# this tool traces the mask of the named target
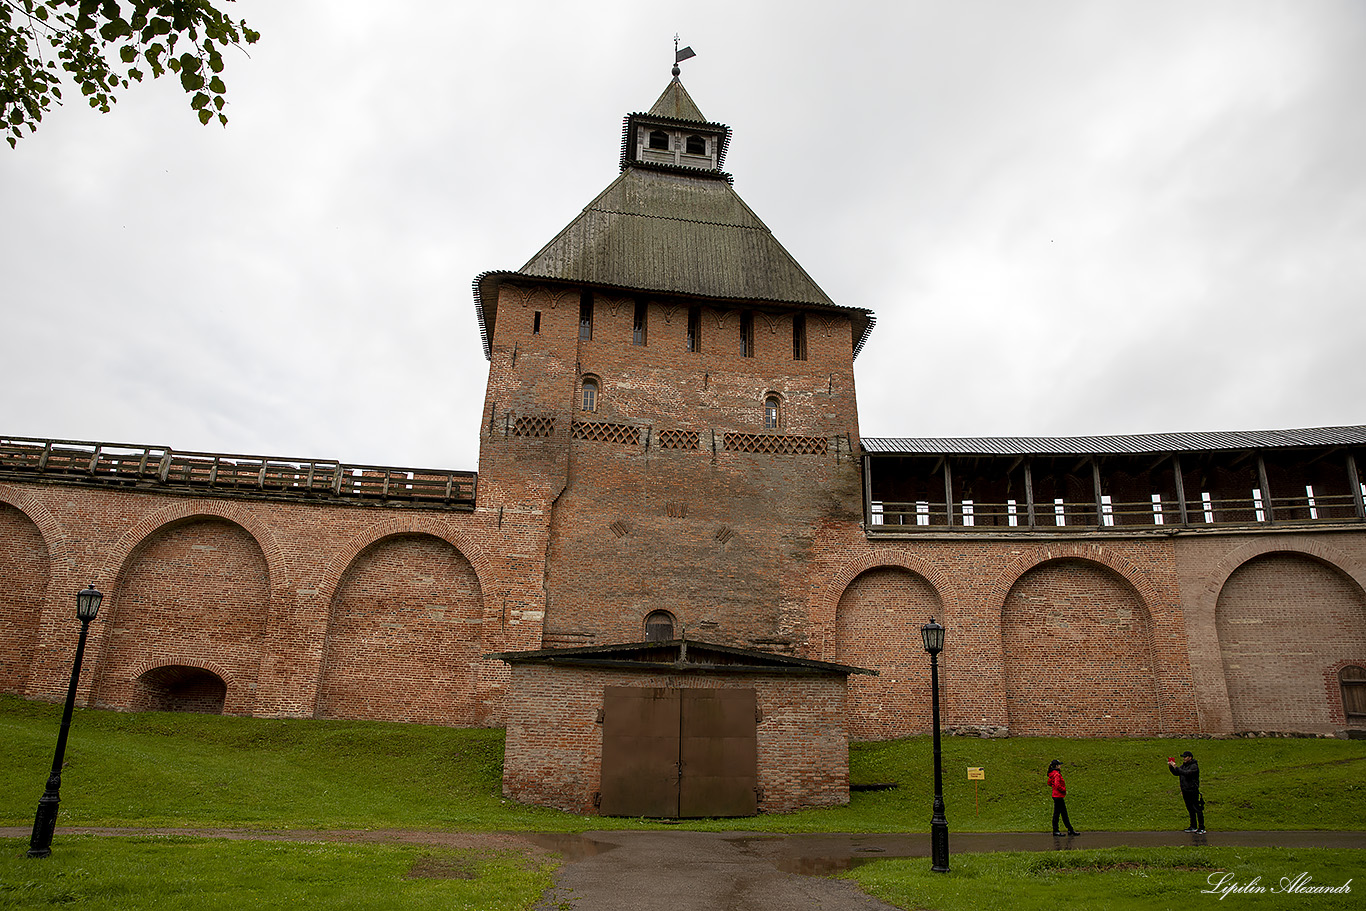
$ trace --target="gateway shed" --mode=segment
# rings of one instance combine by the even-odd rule
[[[510,799],[582,813],[666,818],[733,817],[847,803],[849,797],[846,698],[848,674],[876,671],[718,644],[678,639],[588,647],[503,653],[488,656],[510,664],[503,791]]]

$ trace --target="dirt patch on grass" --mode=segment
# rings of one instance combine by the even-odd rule
[[[417,858],[404,876],[408,879],[451,879],[470,880],[477,877],[475,866],[469,859],[451,856],[444,857],[427,855]]]

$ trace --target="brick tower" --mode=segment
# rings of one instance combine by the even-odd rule
[[[822,527],[860,522],[861,502],[853,360],[874,323],[870,311],[835,306],[735,192],[723,167],[731,130],[704,117],[676,75],[649,111],[625,117],[619,176],[547,245],[516,272],[487,272],[475,281],[478,312],[491,366],[481,429],[480,506],[536,524],[545,564],[544,648],[685,637],[797,655],[807,654],[810,552]]]

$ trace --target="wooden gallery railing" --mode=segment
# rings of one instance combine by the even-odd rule
[[[472,472],[344,464],[337,461],[179,451],[160,446],[8,437],[0,437],[0,479],[30,480],[126,487],[171,489],[235,496],[312,499],[337,499],[362,503],[473,508],[478,474]]]
[[[1099,530],[1182,529],[1242,526],[1364,521],[1360,499],[1350,493],[1263,497],[1257,490],[1244,497],[1213,497],[1203,493],[1182,505],[1175,497],[1129,502],[1058,500],[1034,502],[1032,518],[1028,503],[1023,500],[1000,503],[965,500],[953,502],[951,516],[944,501],[893,502],[871,501],[869,533],[896,533],[918,530],[1009,530],[1087,533]]]

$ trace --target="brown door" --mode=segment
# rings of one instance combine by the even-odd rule
[[[603,815],[664,817],[748,816],[757,812],[755,788],[757,784],[756,693],[754,689],[700,689],[609,687],[604,689],[604,717],[600,811]]]
[[[681,772],[678,815],[685,818],[750,816],[756,814],[757,756],[756,727],[756,691],[752,689],[683,689],[682,696]]]

